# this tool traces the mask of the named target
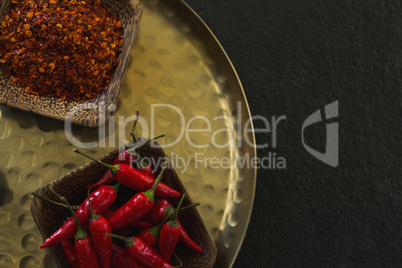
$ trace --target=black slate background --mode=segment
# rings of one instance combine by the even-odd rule
[[[229,56],[243,84],[253,115],[262,115],[266,117],[286,115],[287,119],[278,125],[278,147],[258,150],[259,158],[275,152],[287,160],[287,170],[267,169],[258,170],[257,188],[253,212],[247,235],[234,267],[402,267],[402,198],[401,151],[402,21],[402,1],[381,1],[265,0],[232,0],[206,1],[186,0],[212,30]],[[333,168],[317,160],[304,150],[301,141],[301,125],[310,114],[335,100],[339,100],[339,167]],[[325,124],[315,126],[314,130],[306,133],[310,146],[324,150]],[[257,144],[271,143],[271,135],[267,133],[256,133]],[[265,125],[256,119],[255,128],[261,128]]]

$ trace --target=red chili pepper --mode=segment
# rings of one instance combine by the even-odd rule
[[[146,222],[150,222],[149,223],[154,225],[158,224],[164,220],[169,214],[174,214],[174,209],[169,201],[165,198],[161,198],[156,201],[151,211],[146,214],[143,218]]]
[[[129,165],[123,164],[109,165],[83,153],[76,149],[74,149],[75,152],[83,155],[93,160],[107,168],[111,170],[114,177],[116,181],[125,186],[134,190],[141,191],[146,191],[150,189],[155,182],[155,178],[149,176]],[[178,191],[174,190],[167,185],[160,182],[155,192],[156,195],[162,197],[180,197],[181,195]]]
[[[146,162],[142,159],[139,162],[139,168],[138,168],[140,171],[153,178],[155,178],[155,176],[151,166]],[[163,137],[166,135],[161,135],[159,136],[154,138],[146,141],[146,143],[147,143],[153,140],[157,139],[161,137]],[[135,141],[135,137],[133,135],[133,137]]]
[[[173,219],[169,220],[168,222],[164,223],[160,231],[158,245],[159,252],[162,258],[167,262],[169,262],[179,239],[181,232],[181,226],[178,222],[177,219],[180,208],[186,194],[183,194],[181,199],[175,212]]]
[[[115,212],[115,208],[113,206],[113,205],[109,207],[100,214],[103,216],[107,219]]]
[[[127,149],[122,152],[116,157],[112,163],[112,165],[115,165],[119,163],[130,165],[131,165],[135,162],[136,158],[134,155],[135,151],[135,149],[143,144],[140,143],[135,147]],[[98,179],[99,180],[92,184],[87,186],[87,188],[96,188],[102,185],[108,184],[112,182],[114,178],[114,177],[110,169],[109,169],[107,170],[106,170],[102,177]],[[129,134],[133,137],[133,141],[136,142],[136,139],[134,133],[135,127],[138,121],[139,117],[139,113],[137,110],[137,117],[135,120],[133,128],[131,133]],[[165,136],[163,135],[150,140],[153,140]],[[145,141],[147,142],[151,141],[149,140],[150,141]]]
[[[158,242],[159,232],[162,225],[157,225],[159,226],[154,226],[146,228],[144,228],[135,236],[139,238],[147,244],[152,247],[156,246]]]
[[[71,268],[79,268],[79,263],[76,252],[75,251],[73,243],[68,239],[61,241],[62,250],[63,248],[64,255]]]
[[[145,221],[141,219],[131,223],[129,225],[130,227],[143,228],[150,227],[151,225],[150,223]],[[110,207],[102,213],[102,217],[103,215],[109,222],[110,216],[116,211],[112,206]]]
[[[119,186],[118,184],[114,186],[103,185],[96,190],[97,191],[92,192],[90,196],[94,211],[98,214],[101,213],[115,202],[117,195],[117,191]],[[73,237],[77,229],[77,225],[73,216],[71,216],[68,220],[64,222],[62,226],[57,230],[48,238],[43,242],[40,248],[45,248],[53,246],[57,244],[66,239]],[[84,225],[88,224],[90,217],[90,212],[88,204],[88,199],[85,199],[83,203],[79,206],[75,213],[80,221],[80,224]]]
[[[135,260],[128,251],[128,250],[119,246],[115,244],[113,244],[113,252],[111,266],[113,268],[142,268],[144,267]]]
[[[186,231],[179,219],[177,220],[181,227],[181,233],[179,238],[179,242],[187,247],[192,250],[197,252],[201,252],[202,250],[202,249],[190,236]]]
[[[75,236],[75,244],[74,246],[78,261],[79,261],[79,267],[82,268],[100,268],[100,267],[96,253],[94,249],[90,238],[85,231],[81,226],[80,222],[77,216],[74,212],[72,208],[64,197],[62,197],[55,192],[51,187],[50,189],[56,196],[60,198],[61,201],[68,205],[69,209],[74,217],[77,228],[77,232]]]
[[[149,176],[154,178],[155,176],[151,166],[147,163],[145,161],[141,161],[140,163],[140,167],[141,167],[140,171]]]
[[[112,214],[109,219],[110,225],[113,230],[119,229],[131,225],[129,224],[139,220],[147,213],[153,208],[154,202],[155,191],[161,179],[165,169],[167,165],[164,165],[154,184],[151,189],[145,192],[141,192],[135,195],[121,207]]]
[[[169,268],[174,267],[163,260],[163,258],[152,249],[153,248],[142,241],[142,240],[136,237],[131,237],[127,238],[113,234],[107,234],[107,235],[123,240],[128,251],[135,260],[139,263],[146,267],[151,268]]]
[[[151,224],[141,219],[139,220],[138,220],[129,224],[130,227],[142,228],[146,228],[151,226]]]
[[[100,267],[97,257],[89,236],[85,233],[81,234],[77,231],[77,233],[75,243],[75,249],[77,253],[77,257],[79,261],[80,265],[80,268],[96,268]]]
[[[165,217],[169,215],[173,215],[175,210],[167,199],[163,198],[157,201],[152,209],[143,219],[144,220],[152,224],[157,224],[161,222]],[[194,251],[201,252],[202,248],[196,244],[187,232],[183,226],[179,219],[176,219],[182,227],[181,230],[181,234],[179,239],[180,243],[184,245]],[[195,206],[199,205],[199,203],[195,203],[188,206],[179,209],[182,210]]]
[[[109,223],[106,218],[100,215],[95,214],[91,205],[90,197],[89,199],[88,197],[89,202],[89,206],[91,213],[91,218],[89,221],[89,228],[92,240],[94,245],[95,251],[101,263],[103,268],[109,268],[111,263],[112,247],[112,238],[104,234],[111,232],[111,228]],[[89,198],[89,190],[88,192],[88,196]]]
[[[114,177],[111,170],[107,169],[103,175],[95,182],[87,186],[87,188],[93,188],[91,189],[97,188],[102,185],[105,185],[111,183],[114,179]],[[131,153],[128,152],[128,150],[125,150],[119,154],[114,160],[111,165],[115,165],[119,163],[130,165],[135,162],[135,157],[133,157]]]
[[[145,228],[141,229],[141,231],[135,236],[139,238],[150,246],[156,246],[158,242],[159,233],[162,226],[168,219],[168,217],[167,217],[160,223],[158,225]]]

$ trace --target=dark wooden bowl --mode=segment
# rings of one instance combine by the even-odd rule
[[[216,257],[217,249],[196,208],[191,208],[180,213],[179,218],[189,234],[198,245],[203,249],[202,252],[194,252],[179,244],[175,251],[183,263],[183,267],[213,267]],[[72,205],[78,205],[86,198],[87,192],[86,186],[94,182],[104,173],[105,169],[95,162],[90,162],[38,189],[35,193],[57,201],[57,199],[49,190],[51,187],[61,195],[66,197]],[[34,197],[31,206],[31,213],[44,239],[45,239],[61,226],[66,215],[68,215],[68,210]],[[194,202],[191,199],[172,166],[164,171],[162,181],[174,189],[182,193],[186,193],[186,197],[183,202],[183,207]],[[165,157],[165,153],[158,144],[154,143],[152,145],[146,144],[139,148],[137,152],[140,156],[155,160],[159,165],[156,170],[155,175],[159,174],[163,161],[157,161]],[[56,261],[59,267],[69,267],[60,245],[56,245],[50,249],[55,256]],[[128,144],[125,146],[115,150],[99,158],[103,162],[110,163],[115,159],[120,152],[134,144]],[[122,187],[119,191],[119,198],[126,199],[131,197],[133,193]],[[179,199],[170,199],[173,206],[177,206]],[[172,256],[172,262],[176,261]]]

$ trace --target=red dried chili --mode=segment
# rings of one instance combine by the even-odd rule
[[[140,228],[146,228],[151,226],[151,224],[150,223],[145,221],[141,219],[134,222],[130,222],[129,226],[131,227]],[[111,216],[117,209],[116,209],[111,206],[112,207],[110,207],[104,211],[103,211],[101,215],[107,219],[109,222],[109,220]]]
[[[121,164],[133,165],[136,159],[136,149],[139,147],[143,146],[143,145],[159,138],[164,137],[164,135],[161,135],[156,137],[149,140],[142,140],[144,141],[138,143],[134,146],[123,151],[113,160],[112,165]],[[109,169],[105,171],[105,172],[97,181],[87,186],[87,188],[96,188],[102,185],[108,184],[112,182],[114,178],[112,171]],[[152,169],[148,164],[151,174],[152,172],[152,176],[154,179],[154,175],[152,171]],[[133,134],[130,135],[134,136]],[[143,169],[140,170],[143,171]]]
[[[120,163],[130,165],[135,162],[135,157],[132,156],[128,151],[129,150],[124,150],[113,160],[112,165],[115,165]],[[111,170],[109,169],[105,171],[105,172],[97,181],[87,186],[87,188],[96,188],[102,185],[108,184],[112,182],[114,178]]]
[[[126,248],[122,248],[119,246],[115,244],[113,244],[113,250],[112,263],[111,267],[116,268],[122,268],[120,267],[129,268],[142,268],[145,266],[143,266],[136,261],[128,251]]]
[[[147,163],[145,161],[141,160],[140,165],[141,168],[140,171],[149,176],[154,178],[155,176],[151,166]]]
[[[12,0],[10,7],[0,26],[0,63],[3,74],[10,77],[13,82],[24,88],[26,93],[60,98],[62,100],[70,100],[81,101],[95,98],[101,93],[106,90],[113,76],[114,71],[119,62],[119,55],[122,49],[124,31],[121,23],[111,11],[98,0],[75,1],[55,0],[44,0],[20,1]]]
[[[75,249],[73,243],[68,239],[61,241],[61,244],[65,257],[71,268],[79,268],[79,263]]]
[[[91,213],[91,218],[88,224],[95,251],[103,268],[108,268],[110,267],[112,252],[112,241],[111,237],[104,235],[111,232],[111,228],[109,223],[106,218],[101,215],[97,215],[93,210],[90,199],[89,190],[88,191],[88,200],[89,206]]]
[[[145,243],[140,239],[136,237],[131,237],[127,238],[117,235],[108,233],[107,235],[112,237],[117,238],[125,242],[125,245],[128,251],[135,260],[142,265],[149,268],[172,268],[173,266],[164,261],[162,257],[157,253],[150,246]]]
[[[80,267],[83,268],[100,268],[97,256],[93,246],[90,238],[87,233],[82,227],[78,218],[70,205],[65,198],[61,196],[51,188],[49,189],[63,202],[67,205],[75,220],[77,227],[77,231],[75,237],[75,243],[74,247]]]
[[[165,218],[161,223],[155,226],[145,227],[147,228],[142,228],[141,230],[136,236],[152,247],[157,245],[158,241],[159,234],[161,229],[163,225],[169,218]]]
[[[180,208],[186,194],[183,194],[175,213],[173,219],[169,220],[168,222],[164,223],[160,230],[158,244],[159,252],[161,257],[167,262],[169,262],[181,234],[181,230],[182,228],[181,224],[177,220],[178,215]]]
[[[154,204],[155,200],[155,192],[164,172],[166,164],[162,169],[155,182],[151,189],[145,192],[141,192],[135,195],[122,206],[117,210],[110,216],[109,221],[112,230],[116,230],[131,225],[129,224],[139,220],[151,210]]]
[[[126,164],[122,164],[110,165],[96,159],[86,154],[81,152],[77,149],[73,149],[75,152],[84,156],[111,170],[113,175],[115,179],[118,183],[134,190],[141,191],[146,191],[150,189],[155,182],[155,178],[149,176],[145,174],[131,166]],[[157,186],[155,194],[159,197],[180,197],[181,195],[179,192],[169,187],[168,185],[161,182]]]
[[[110,186],[105,185],[100,187],[95,191],[90,194],[91,202],[96,213],[101,213],[114,203],[115,199],[116,201],[118,185],[115,185],[116,189]],[[40,248],[47,248],[55,245],[66,239],[72,237],[77,230],[77,225],[73,216],[71,216],[68,220],[64,222],[62,226],[58,229],[41,244]],[[82,225],[86,225],[89,221],[91,216],[89,206],[88,199],[85,199],[83,202],[75,212]]]
[[[170,202],[166,198],[162,198],[155,202],[154,207],[142,219],[152,224],[157,224],[163,221],[164,218],[175,214],[176,209],[174,209]],[[183,226],[179,219],[176,220],[181,226],[181,234],[179,238],[180,243],[184,245],[194,251],[201,252],[202,248],[192,239]],[[196,206],[201,204],[197,202],[182,208],[180,208],[180,211]]]

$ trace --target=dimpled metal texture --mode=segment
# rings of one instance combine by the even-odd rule
[[[73,148],[86,146],[85,151],[93,156],[100,156],[131,140],[130,135],[136,112],[141,111],[135,134],[139,137],[150,137],[165,134],[164,138],[159,140],[187,190],[194,201],[201,202],[201,206],[197,208],[218,248],[216,267],[231,267],[240,247],[248,225],[254,197],[256,170],[245,163],[255,156],[253,131],[243,131],[242,127],[250,117],[243,91],[233,68],[219,44],[199,18],[182,1],[169,1],[165,3],[155,0],[141,1],[144,11],[138,36],[134,43],[117,106],[105,107],[115,113],[107,125],[96,129],[73,126],[69,136],[64,122],[6,107],[0,105],[0,267],[57,267],[49,250],[40,250],[39,246],[43,240],[30,213],[31,192],[89,161],[73,152]],[[253,130],[251,121],[247,128]],[[192,132],[188,129],[206,130]]]

